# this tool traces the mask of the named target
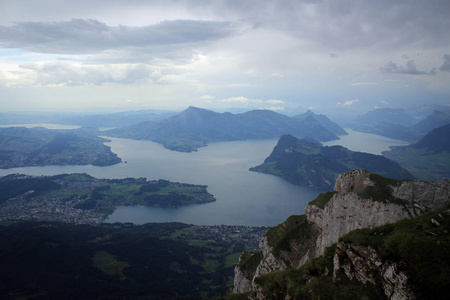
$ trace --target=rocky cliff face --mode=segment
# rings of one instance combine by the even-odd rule
[[[252,277],[248,278],[245,275],[242,269],[237,265],[234,270],[234,282],[233,293],[241,293],[243,292],[252,290]]]
[[[364,170],[356,170],[341,174],[335,184],[335,192],[321,195],[305,207],[305,217],[294,220],[292,216],[284,223],[268,231],[260,244],[262,251],[262,258],[253,276],[251,289],[256,290],[254,278],[260,275],[276,271],[299,267],[314,257],[323,254],[325,248],[338,241],[339,237],[353,230],[361,228],[371,228],[403,219],[413,217],[427,211],[436,209],[448,202],[450,195],[450,180],[436,182],[404,181],[388,179]],[[249,286],[245,284],[245,289],[240,283],[235,281],[235,292],[243,292],[248,291]]]
[[[328,202],[324,204],[323,208],[311,203],[305,208],[307,220],[317,226],[321,232],[317,240],[314,256],[321,255],[326,247],[338,241],[339,237],[353,230],[361,228],[373,228],[388,223],[392,223],[405,218],[414,217],[424,212],[440,208],[449,200],[450,192],[450,181],[446,180],[438,182],[425,182],[414,180],[390,180],[363,170],[355,170],[340,175],[335,184],[335,193]]]
[[[412,288],[405,271],[407,263],[401,260],[383,260],[380,256],[374,249],[369,246],[361,246],[351,243],[339,242],[337,246],[333,262],[334,266],[333,271],[333,279],[336,280],[338,271],[343,270],[346,276],[351,280],[356,280],[363,284],[378,285],[378,282],[381,281],[381,286],[388,299],[397,300],[416,299]]]

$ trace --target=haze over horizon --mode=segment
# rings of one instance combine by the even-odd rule
[[[450,96],[450,1],[440,1],[244,1],[110,1],[0,0],[0,112],[33,111],[82,111],[156,109],[182,110],[190,105],[215,110],[263,108],[285,113],[291,108],[311,108],[318,111],[362,112],[381,107],[408,107],[434,104],[449,105]]]

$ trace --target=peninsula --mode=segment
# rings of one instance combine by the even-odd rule
[[[263,164],[249,169],[249,170],[278,176],[294,184],[311,187],[332,189],[336,180],[341,173],[350,171],[356,168],[361,168],[388,177],[398,179],[411,179],[415,177],[397,163],[379,155],[353,151],[341,146],[330,146],[324,147],[319,142],[312,139],[299,139],[290,135],[282,135],[269,157],[266,158]]]
[[[69,174],[50,176],[31,176],[14,174],[0,178],[0,189],[2,193],[0,197],[0,221],[11,220],[56,221],[78,224],[100,224],[120,205],[139,205],[159,207],[178,207],[193,204],[207,203],[215,201],[214,195],[208,193],[206,185],[197,185],[159,180],[149,181],[145,178],[105,179],[97,179],[86,174]]]

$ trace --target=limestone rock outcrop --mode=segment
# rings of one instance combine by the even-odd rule
[[[401,261],[386,261],[381,258],[375,250],[370,247],[361,246],[351,243],[339,242],[336,248],[336,253],[334,257],[334,261],[333,278],[336,279],[336,273],[343,269],[346,276],[351,280],[356,280],[364,284],[376,285],[381,278],[381,286],[387,298],[393,300],[407,300],[416,298],[405,271],[406,262]]]
[[[321,231],[316,243],[315,256],[323,254],[324,249],[333,243],[337,242],[339,237],[355,229],[376,227],[388,223],[392,223],[405,218],[417,216],[424,212],[442,207],[450,199],[450,180],[435,182],[426,182],[414,180],[390,180],[363,170],[353,170],[352,172],[344,173],[339,176],[335,185],[336,192],[326,204],[321,208],[311,203],[304,209],[308,221],[314,223]]]
[[[259,289],[255,285],[254,278],[265,273],[299,267],[315,257],[322,255],[326,247],[338,241],[339,237],[355,229],[376,227],[388,223],[393,223],[401,219],[415,217],[427,211],[438,209],[447,203],[450,197],[450,179],[437,182],[426,182],[414,180],[393,180],[362,170],[354,170],[350,172],[341,174],[338,178],[335,185],[335,192],[320,196],[308,204],[305,210],[305,215],[300,223],[298,218],[295,222],[292,217],[267,232],[260,244],[262,251],[262,258],[254,274],[251,289],[247,284],[243,285],[235,281],[235,290],[241,292]],[[392,279],[395,283],[402,277],[396,266],[386,267],[384,272],[388,281]],[[391,273],[398,277],[389,277]],[[390,296],[393,300],[398,296]],[[237,287],[245,286],[245,289]],[[360,276],[356,274],[352,276]]]
[[[237,265],[234,270],[234,282],[233,293],[241,293],[252,290],[252,279],[254,278],[249,279],[246,277],[244,273],[238,265]]]

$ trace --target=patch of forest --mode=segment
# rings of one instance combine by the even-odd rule
[[[129,223],[103,224],[96,226],[41,222],[2,222],[0,226],[0,262],[2,269],[0,276],[0,298],[61,299],[175,299],[208,299],[224,295],[232,284],[234,267],[241,252],[247,249],[248,245],[240,239],[233,239],[222,242],[218,239],[212,240],[204,235],[205,228],[178,223],[166,223],[135,225]],[[225,229],[211,226],[210,230],[220,230],[218,236],[231,236],[225,230],[233,230],[232,225]],[[248,229],[248,235],[252,235],[255,231]]]

